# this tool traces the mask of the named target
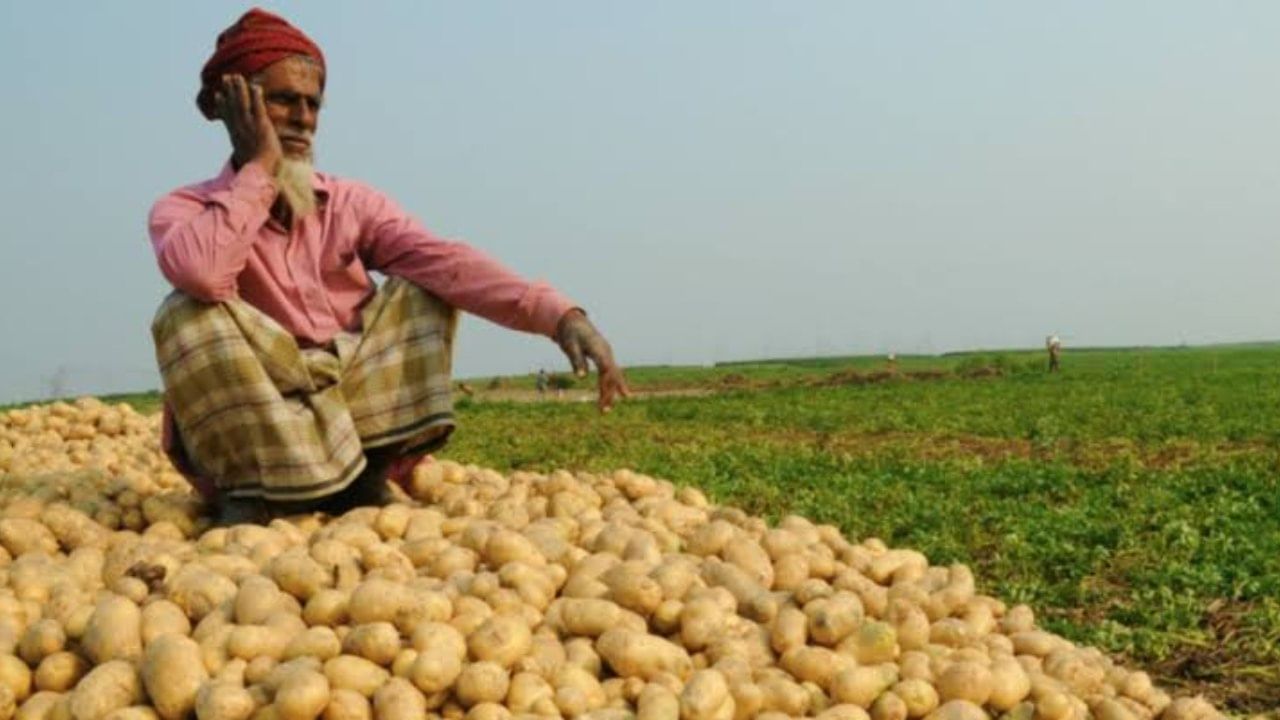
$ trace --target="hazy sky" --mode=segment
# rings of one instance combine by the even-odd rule
[[[372,182],[438,232],[482,246],[525,275],[549,280],[588,309],[626,364],[698,363],[763,356],[1037,346],[1053,331],[1070,345],[1230,341],[1280,337],[1280,161],[1280,2],[820,2],[816,1],[322,2],[270,3],[319,42],[331,68],[316,150],[321,170]],[[106,392],[157,387],[148,322],[166,290],[147,241],[145,218],[152,201],[171,188],[216,174],[228,151],[224,131],[199,117],[192,99],[216,34],[250,6],[234,2],[0,2],[0,402],[63,392]],[[554,344],[465,319],[455,369],[462,376],[566,366]]]

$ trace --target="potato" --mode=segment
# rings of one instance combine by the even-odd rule
[[[939,697],[933,685],[922,679],[905,679],[893,686],[893,692],[902,700],[906,707],[908,717],[913,719],[923,717],[934,710],[939,705]]]
[[[1031,685],[1030,679],[1020,663],[1011,656],[993,659],[990,667],[991,691],[988,702],[993,709],[1000,711],[1009,711],[1029,696]]]
[[[11,720],[17,711],[18,704],[12,691],[7,685],[0,685],[0,720]]]
[[[500,702],[506,695],[509,687],[510,677],[508,671],[497,663],[482,661],[466,665],[458,676],[454,687],[454,691],[459,701],[466,707],[486,702]]]
[[[90,667],[88,663],[76,653],[65,651],[60,651],[47,656],[41,661],[34,674],[35,688],[39,691],[66,692],[73,688],[88,671]]]
[[[1098,720],[1137,720],[1140,716],[1136,714],[1121,702],[1117,700],[1109,698],[1104,698],[1096,703],[1092,709],[1093,716]]]
[[[874,701],[870,710],[870,716],[872,720],[906,720],[909,716],[909,710],[904,700],[893,691],[885,691]]]
[[[29,626],[23,635],[19,645],[19,654],[26,663],[31,666],[37,665],[47,656],[61,651],[66,643],[66,635],[60,623],[52,619],[42,619]]]
[[[292,638],[288,631],[268,626],[252,625],[241,625],[231,628],[226,641],[226,650],[229,657],[249,660],[262,656],[280,659]]]
[[[944,704],[952,700],[965,700],[979,706],[985,704],[992,694],[992,674],[989,669],[975,662],[960,661],[950,664],[939,676],[936,684],[940,698]]]
[[[144,606],[141,610],[141,637],[144,648],[161,635],[171,633],[187,636],[191,634],[192,628],[190,621],[184,612],[173,602],[163,599],[157,599]]]
[[[523,621],[509,616],[495,615],[487,620],[468,636],[467,643],[471,657],[477,660],[493,662],[505,668],[510,668],[522,657],[529,652],[532,644],[532,636],[528,627]]]
[[[708,597],[701,597],[684,603],[680,617],[680,639],[686,649],[694,651],[704,649],[724,633],[727,620],[724,609],[714,600]]]
[[[454,615],[453,603],[444,592],[412,588],[403,599],[393,621],[395,626],[400,633],[407,636],[411,635],[416,627],[425,622],[446,622]]]
[[[615,628],[602,634],[596,644],[596,648],[600,655],[617,675],[624,677],[634,676],[651,681],[659,674],[668,673],[681,678],[685,677],[692,671],[692,661],[684,649],[661,638],[621,628]]]
[[[53,533],[42,523],[33,519],[10,517],[0,520],[0,542],[9,553],[15,558],[28,553],[52,555],[59,551],[59,543]]]
[[[65,704],[66,694],[49,691],[42,691],[36,693],[20,704],[14,716],[16,720],[44,720],[52,716],[52,709],[60,703]]]
[[[309,555],[306,548],[298,547],[285,552],[270,562],[267,575],[285,592],[304,603],[321,590],[331,587],[334,583],[334,576]]]
[[[566,648],[554,637],[543,634],[535,634],[532,639],[530,652],[518,661],[514,667],[515,671],[533,673],[545,678],[551,678],[565,662],[567,658]]]
[[[285,647],[281,659],[286,661],[305,656],[314,657],[322,661],[335,657],[342,653],[342,643],[330,627],[322,626],[314,626],[294,636]]]
[[[650,683],[645,686],[637,701],[637,720],[671,720],[680,716],[680,699],[668,689],[660,685]]]
[[[710,585],[727,589],[734,597],[737,602],[738,612],[745,617],[760,623],[769,623],[777,613],[778,603],[764,588],[742,569],[735,565],[722,562],[712,558],[704,562],[701,573],[702,578]]]
[[[815,717],[819,720],[869,720],[870,717],[866,710],[858,706],[849,704],[839,704],[830,707],[820,713]]]
[[[16,702],[21,703],[30,695],[32,683],[32,673],[26,664],[18,657],[11,655],[0,655],[0,684],[7,686],[13,693]]]
[[[322,674],[313,670],[299,669],[290,673],[280,684],[275,694],[273,704],[276,712],[281,720],[314,720],[326,709],[330,700],[330,685],[328,679]]]
[[[245,688],[221,682],[205,682],[196,695],[195,713],[198,720],[247,720],[254,711],[255,703],[252,695]]]
[[[644,616],[651,615],[664,599],[662,587],[653,579],[645,574],[648,566],[638,562],[631,562],[617,565],[604,573],[600,578],[609,590],[608,597],[619,606]]]
[[[893,661],[897,659],[900,651],[895,628],[887,623],[868,619],[857,630],[845,637],[839,646],[841,650],[853,656],[859,664],[869,665]]]
[[[164,720],[180,720],[188,716],[195,708],[197,693],[210,676],[201,660],[199,644],[186,636],[170,633],[159,636],[148,645],[143,657],[141,673],[142,683],[158,714]]]
[[[397,614],[409,597],[404,585],[389,580],[371,579],[361,583],[352,591],[348,609],[352,623],[357,625],[378,622],[394,622]]]
[[[538,707],[547,707],[546,703],[554,704],[554,689],[543,677],[531,672],[517,672],[511,679],[506,700],[507,707],[514,713],[534,713]]]
[[[353,690],[345,689],[335,689],[330,691],[330,701],[323,714],[324,720],[371,720],[372,716],[371,704],[365,696]]]
[[[97,603],[81,643],[90,659],[98,665],[116,659],[136,659],[142,654],[141,613],[137,605],[128,599],[111,593]]]
[[[761,676],[758,680],[757,684],[763,694],[762,706],[765,710],[780,712],[788,716],[801,715],[806,715],[811,701],[811,696],[803,687],[780,673],[769,673]]]
[[[780,610],[772,623],[770,638],[772,647],[777,653],[782,654],[791,649],[803,646],[806,642],[808,618],[802,610],[792,606],[787,606]]]
[[[548,619],[557,618],[564,635],[598,637],[610,629],[615,628],[623,624],[624,611],[620,606],[608,600],[585,598],[563,598],[554,602],[548,611]]]
[[[812,682],[823,688],[828,687],[836,674],[856,664],[849,657],[823,647],[802,646],[794,648],[782,654],[778,664],[798,680]]]
[[[322,589],[309,596],[303,611],[303,619],[308,625],[334,627],[343,624],[347,621],[350,596],[348,592],[336,589]]]
[[[284,682],[295,673],[303,671],[323,672],[324,663],[314,658],[305,656],[277,664],[269,670],[256,684],[268,696],[273,696]]]
[[[981,707],[965,700],[950,700],[926,716],[926,720],[988,720],[988,716]]]
[[[228,662],[219,675],[219,680],[230,678],[232,673],[238,671],[240,676],[237,684],[248,686],[263,683],[282,663],[273,658],[265,656],[259,656],[246,663],[243,659],[238,659]]]
[[[847,592],[840,592],[828,598],[817,599],[806,604],[804,610],[806,616],[809,635],[815,642],[832,648],[862,624],[864,613],[863,603],[857,595]]]
[[[891,675],[881,666],[862,667],[862,666],[843,669],[832,678],[830,689],[831,696],[836,702],[856,705],[868,710],[876,698],[886,689],[896,682],[896,678]]]
[[[384,620],[354,627],[342,640],[342,652],[364,658],[383,667],[389,667],[401,647],[400,636],[394,625]]]
[[[265,623],[267,617],[282,606],[281,590],[274,581],[261,575],[253,575],[242,580],[234,601],[234,620],[237,624],[248,625]]]
[[[393,678],[376,691],[373,697],[373,712],[376,720],[418,720],[426,714],[426,700],[422,693],[409,682],[401,678]]]
[[[324,663],[324,674],[333,689],[346,689],[355,690],[367,698],[371,697],[376,690],[389,679],[390,673],[385,669],[363,658],[347,654],[343,654],[328,660]]]
[[[225,601],[234,597],[238,589],[233,581],[198,564],[183,565],[172,577],[168,578],[165,585],[167,598],[181,608],[192,621],[198,621]]]
[[[81,681],[69,695],[68,705],[72,720],[101,720],[113,711],[138,703],[144,698],[142,684],[133,664],[125,660],[110,660],[93,668]]]
[[[730,720],[734,717],[735,703],[723,675],[713,670],[702,670],[692,674],[679,697],[680,720]]]

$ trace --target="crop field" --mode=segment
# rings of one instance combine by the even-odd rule
[[[443,456],[503,469],[604,469],[627,467],[701,488],[717,499],[775,519],[793,513],[836,524],[853,537],[873,536],[926,553],[933,563],[964,562],[974,567],[982,590],[1011,602],[1029,603],[1048,628],[1146,667],[1161,684],[1204,694],[1232,713],[1268,712],[1280,704],[1280,347],[1253,347],[1075,352],[1064,357],[1064,373],[1045,374],[1042,353],[900,358],[897,375],[888,375],[884,358],[801,360],[696,368],[638,368],[629,373],[633,388],[656,395],[621,406],[603,420],[587,402],[519,402],[534,397],[532,377],[470,381],[476,396],[460,401],[460,429]],[[581,384],[561,399],[586,399]]]
[[[934,566],[960,562],[974,568],[979,592],[1032,607],[1040,624],[1077,642],[1099,647],[1179,694],[1200,693],[1233,715],[1270,714],[1280,708],[1280,349],[1277,345],[1189,349],[1077,351],[1065,355],[1063,373],[1046,374],[1043,353],[980,353],[935,357],[902,357],[892,367],[881,357],[802,359],[692,367],[647,367],[628,371],[636,398],[603,417],[594,410],[589,382],[552,378],[563,390],[538,394],[532,376],[468,379],[458,385],[459,430],[439,458],[499,470],[601,472],[625,468],[700,489],[712,499],[776,521],[793,514],[836,525],[851,539],[880,538],[890,546],[920,550]],[[159,406],[156,393],[104,397],[150,413]]]

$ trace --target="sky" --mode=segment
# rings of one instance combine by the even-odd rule
[[[624,365],[693,364],[762,357],[1038,347],[1054,332],[1066,346],[1229,342],[1280,338],[1280,162],[1280,2],[947,2],[588,0],[351,3],[311,0],[265,4],[309,33],[325,51],[329,72],[316,149],[320,170],[372,183],[440,234],[482,247],[525,276],[549,281],[590,313]],[[215,175],[230,152],[224,130],[200,117],[192,100],[216,35],[250,5],[231,2],[78,2],[0,3],[0,403],[67,394],[122,392],[159,387],[148,323],[168,289],[155,264],[144,223],[151,203],[171,189]],[[466,317],[458,341],[454,373],[461,377],[568,368],[553,342]]]

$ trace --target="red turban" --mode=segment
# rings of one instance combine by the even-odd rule
[[[279,16],[254,7],[218,36],[214,53],[203,66],[201,73],[201,88],[196,99],[197,105],[206,118],[212,120],[218,117],[213,96],[221,84],[221,76],[225,74],[238,74],[249,76],[286,57],[301,55],[313,58],[324,72],[324,57],[318,46],[302,32]]]

